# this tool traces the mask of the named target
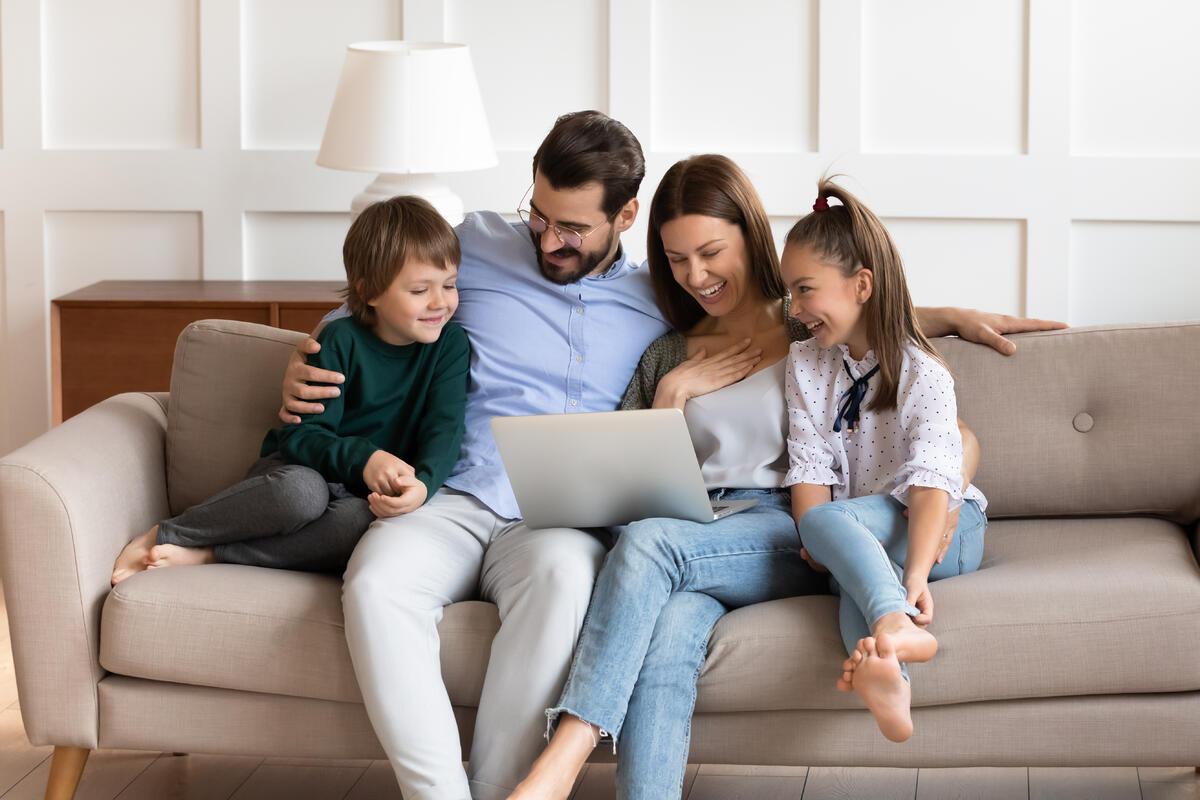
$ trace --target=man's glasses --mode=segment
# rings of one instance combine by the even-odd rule
[[[533,234],[540,236],[550,229],[564,246],[573,249],[580,249],[585,238],[600,228],[612,221],[616,214],[609,217],[603,222],[596,225],[584,232],[580,232],[573,229],[550,224],[546,219],[530,208],[520,207],[517,212],[518,216]]]

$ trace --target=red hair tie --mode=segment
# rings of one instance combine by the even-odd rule
[[[818,197],[812,207],[814,212],[818,212],[828,210],[829,206],[825,197]]]

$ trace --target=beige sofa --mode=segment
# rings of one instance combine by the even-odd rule
[[[992,517],[981,571],[936,584],[938,659],[913,668],[916,735],[904,746],[886,742],[854,698],[833,691],[837,666],[844,657],[831,596],[794,598],[741,609],[720,621],[700,683],[692,759],[711,763],[928,766],[998,765],[1200,765],[1200,571],[1194,558],[1200,502],[1200,323],[1082,329],[1018,337],[1020,354],[1011,359],[953,339],[938,342],[957,375],[961,414],[979,435],[984,455],[977,482],[990,497]],[[337,578],[225,565],[143,572],[110,592],[109,575],[114,556],[131,536],[240,477],[274,416],[282,367],[298,335],[246,323],[211,321],[193,324],[179,339],[171,394],[121,394],[68,421],[0,461],[0,556],[23,718],[32,743],[57,745],[54,778],[66,798],[87,750],[98,748],[350,758],[383,757],[366,717],[343,638]],[[498,615],[490,603],[466,602],[450,606],[441,625],[443,670],[465,734],[469,732]]]

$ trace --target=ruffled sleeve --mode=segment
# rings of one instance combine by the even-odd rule
[[[957,406],[952,377],[947,369],[929,355],[914,349],[907,354],[898,390],[897,403],[900,420],[909,446],[905,461],[896,473],[891,495],[907,506],[911,487],[927,487],[945,491],[949,496],[949,511],[961,505],[963,499],[962,484],[963,444],[957,421]]]
[[[791,346],[786,369],[785,392],[788,409],[789,430],[787,444],[789,460],[789,468],[782,485],[786,487],[798,484],[825,485],[840,485],[842,481],[834,470],[835,454],[829,443],[822,438],[813,422],[815,412],[819,413],[818,404],[824,388],[817,386],[813,379],[815,367],[806,356],[812,353],[812,349],[799,342]]]

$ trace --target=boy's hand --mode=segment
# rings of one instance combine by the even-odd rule
[[[916,625],[925,626],[931,623],[933,616],[933,599],[929,589],[927,579],[907,578],[904,583],[907,594],[907,602],[917,608],[920,613],[912,619]]]
[[[367,497],[371,511],[379,518],[390,517],[410,513],[421,506],[427,498],[427,488],[423,482],[411,475],[395,478],[391,484],[390,488],[396,495],[387,495],[374,492]]]
[[[392,495],[396,494],[392,487],[394,480],[403,477],[412,477],[415,473],[414,469],[405,462],[387,451],[381,449],[374,452],[363,469],[363,481],[367,488],[373,493],[384,495]]]

